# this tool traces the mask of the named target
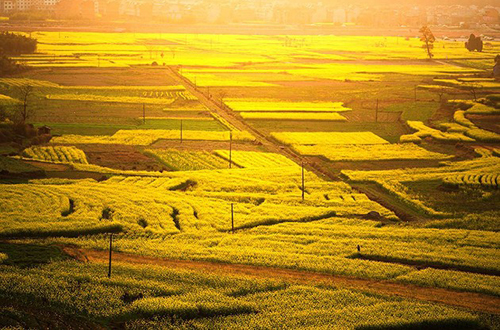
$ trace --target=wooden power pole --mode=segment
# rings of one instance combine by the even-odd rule
[[[234,235],[234,203],[231,203],[231,224],[232,232]]]
[[[305,185],[304,168],[304,164],[303,162],[301,163],[302,167],[302,201],[306,200],[305,199]]]
[[[229,168],[232,168],[232,131],[230,131],[229,150]]]
[[[111,232],[110,237],[109,254],[109,263],[108,274],[108,278],[111,278],[112,266],[112,247],[113,239],[113,235]]]

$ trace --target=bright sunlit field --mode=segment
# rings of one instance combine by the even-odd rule
[[[83,328],[180,329],[500,329],[500,83],[490,76],[495,56],[500,52],[500,41],[487,42],[482,53],[467,51],[462,41],[436,39],[430,61],[418,37],[325,35],[272,35],[72,32],[62,31],[18,32],[39,40],[36,53],[12,56],[28,69],[0,77],[0,109],[30,109],[26,127],[6,115],[0,124],[0,301],[0,325],[21,328],[58,324],[63,327],[81,322]],[[32,89],[26,99],[21,92],[27,85]],[[13,136],[3,132],[13,126]],[[110,238],[113,254],[109,266]]]

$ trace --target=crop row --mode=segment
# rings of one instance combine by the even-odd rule
[[[456,131],[456,129],[452,132],[443,132],[439,130],[428,127],[423,122],[419,121],[407,121],[407,125],[414,130],[416,130],[416,132],[412,134],[404,135],[400,136],[400,142],[406,143],[411,142],[417,143],[421,142],[422,138],[431,137],[437,140],[450,142],[463,141],[470,142],[475,141],[473,138],[466,136],[462,133]]]
[[[64,135],[60,137],[54,137],[50,142],[64,144],[114,144],[137,145],[150,145],[159,140],[181,140],[181,130],[151,130],[120,130],[111,136],[93,136],[71,135]],[[182,133],[182,139],[187,140],[227,141],[230,139],[230,133],[222,131],[196,131],[184,130]],[[254,137],[249,133],[245,131],[234,131],[231,138],[236,141],[253,141]]]
[[[363,195],[352,191],[349,186],[341,183],[323,183],[311,173],[306,174],[306,201],[302,203],[300,186],[301,172],[297,167],[268,168],[265,173],[258,169],[241,169],[210,171],[178,172],[163,173],[164,177],[116,177],[100,183],[89,180],[76,181],[56,179],[35,181],[27,185],[5,185],[0,193],[2,235],[21,236],[32,230],[31,235],[63,228],[71,228],[76,233],[82,228],[107,224],[118,224],[125,230],[143,230],[164,233],[205,229],[210,230],[226,230],[230,228],[230,204],[234,202],[235,226],[241,228],[287,221],[298,222],[324,218],[337,214],[365,214],[373,210],[389,217],[391,213],[369,200]]]
[[[175,99],[180,98],[186,100],[197,100],[197,98],[188,92],[186,91],[146,91],[142,92],[142,97],[147,98],[162,98]]]
[[[258,100],[234,99],[230,99],[224,102],[235,111],[252,112],[256,111],[257,112],[337,112],[348,111],[352,109],[344,107],[342,102],[290,102],[279,100],[267,100],[269,101]]]
[[[50,94],[45,97],[50,100],[74,101],[97,102],[120,103],[155,104],[159,104],[166,105],[170,104],[174,100],[165,98],[166,99],[160,98],[138,97],[130,96],[107,96],[88,94]]]
[[[364,145],[387,144],[390,143],[371,132],[274,132],[270,135],[283,144],[292,145]]]
[[[457,185],[463,185],[480,186],[498,188],[500,185],[500,175],[497,171],[496,173],[469,173],[452,176],[443,178],[443,182],[448,184]]]
[[[242,118],[246,119],[255,120],[284,120],[317,121],[346,121],[347,119],[343,116],[338,113],[334,112],[330,113],[326,112],[319,113],[307,112],[241,112],[240,114]]]
[[[231,151],[231,161],[235,164],[241,167],[248,168],[264,168],[277,167],[296,166],[296,164],[285,156],[279,154],[273,153],[254,152],[248,151]],[[221,157],[225,159],[229,160],[229,150],[216,150],[215,153]]]
[[[373,171],[351,171],[345,170],[341,173],[353,181],[366,182],[372,182],[376,183],[403,202],[417,209],[424,214],[441,217],[449,215],[435,210],[421,202],[418,197],[408,193],[402,182],[413,182],[435,180],[443,180],[444,178],[473,173],[498,173],[500,170],[500,165],[497,157],[491,157],[491,152],[486,156],[471,160],[456,162],[445,161],[441,163],[442,166],[435,168],[414,168],[393,170]]]
[[[228,168],[228,163],[219,157],[218,157],[207,151],[181,151],[173,149],[161,150],[163,149],[148,149],[144,151],[146,155],[150,155],[154,157],[171,169],[180,171],[201,170],[221,169]]]
[[[341,145],[333,147],[329,145],[315,145],[311,146],[303,145],[293,145],[293,149],[302,155],[306,155],[323,156],[332,161],[356,161],[379,160],[415,159],[443,159],[452,158],[452,156],[429,151],[414,144],[391,144],[369,145]]]
[[[81,150],[73,146],[51,146],[43,147],[35,146],[26,149],[22,152],[23,157],[30,158],[37,160],[52,162],[71,163],[75,163],[88,164],[88,162],[85,153]]]

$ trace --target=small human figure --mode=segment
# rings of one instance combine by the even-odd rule
[[[361,250],[361,249],[360,245],[357,245],[357,250],[359,254]]]
[[[500,55],[497,55],[495,58],[495,64],[493,68],[493,77],[497,79],[500,79]]]

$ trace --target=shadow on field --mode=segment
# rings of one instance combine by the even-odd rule
[[[59,247],[50,245],[41,245],[18,243],[14,243],[0,242],[0,264],[20,267],[21,268],[30,268],[35,267],[55,261],[68,259],[68,257]]]
[[[398,325],[370,326],[362,326],[354,328],[357,330],[418,330],[422,329],[433,330],[458,330],[481,329],[488,329],[482,325],[478,322],[473,320],[453,319],[447,319],[449,320],[435,321],[429,321],[415,322],[402,325]]]

